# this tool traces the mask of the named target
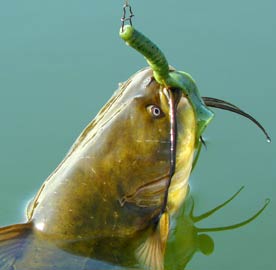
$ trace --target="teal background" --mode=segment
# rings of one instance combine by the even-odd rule
[[[207,150],[203,150],[199,163],[191,178],[192,193],[196,200],[196,213],[202,213],[219,204],[245,184],[245,189],[233,202],[219,213],[202,222],[200,226],[208,227],[233,224],[247,218],[263,205],[265,198],[271,198],[271,203],[264,213],[252,223],[238,230],[211,234],[215,242],[215,252],[209,257],[197,253],[187,269],[201,270],[206,269],[275,269],[276,187],[275,159],[276,149],[275,109],[276,39],[276,0],[255,1],[251,0],[211,0],[183,1],[132,0],[131,3],[135,14],[134,25],[158,44],[164,52],[172,65],[193,75],[203,96],[212,96],[230,101],[255,116],[268,129],[273,141],[269,145],[260,131],[246,119],[228,112],[216,111],[216,118],[206,131]],[[118,82],[123,81],[146,64],[145,60],[137,53],[124,45],[118,36],[123,1],[21,0],[1,0],[0,5],[0,154],[0,225],[6,225],[23,221],[25,206],[38,189],[44,180],[58,164],[83,128],[95,115],[116,89]]]

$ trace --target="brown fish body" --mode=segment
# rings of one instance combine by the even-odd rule
[[[170,121],[167,90],[156,83],[152,76],[152,71],[148,68],[137,73],[123,85],[103,108],[94,120],[87,126],[63,161],[45,182],[29,207],[27,213],[31,228],[27,241],[23,241],[20,259],[15,260],[14,265],[23,265],[34,260],[35,255],[37,264],[34,269],[48,269],[41,266],[47,261],[61,260],[55,257],[58,253],[55,248],[71,254],[80,260],[80,264],[86,264],[87,257],[121,265],[131,265],[136,262],[134,251],[148,236],[152,229],[154,220],[160,213],[164,197],[165,188],[169,177],[170,163]],[[167,210],[169,214],[173,214],[182,203],[186,195],[188,186],[188,178],[191,170],[195,145],[195,117],[193,109],[185,97],[175,89],[174,95],[176,102],[178,127],[177,136],[176,171],[172,179],[170,190]],[[160,115],[155,116],[155,108],[160,108]],[[47,247],[47,252],[40,252],[41,246]]]

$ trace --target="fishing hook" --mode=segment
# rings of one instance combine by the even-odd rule
[[[123,33],[124,30],[125,22],[127,22],[127,20],[132,27],[132,18],[134,15],[132,11],[132,9],[128,1],[129,0],[126,0],[124,5],[123,8],[123,15],[121,19],[121,28]],[[128,16],[126,15],[129,14]]]

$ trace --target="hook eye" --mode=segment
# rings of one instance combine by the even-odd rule
[[[153,118],[158,119],[164,116],[164,114],[160,107],[156,105],[148,105],[146,108]]]

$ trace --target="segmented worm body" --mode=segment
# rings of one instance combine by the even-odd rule
[[[123,40],[130,46],[142,54],[146,59],[148,63],[151,67],[154,73],[154,76],[158,83],[166,85],[166,80],[168,77],[169,70],[169,66],[167,61],[164,55],[160,49],[149,39],[130,25],[127,25],[120,29],[120,35]]]

